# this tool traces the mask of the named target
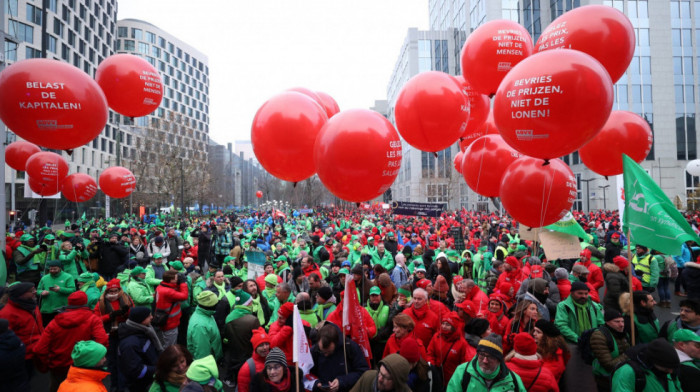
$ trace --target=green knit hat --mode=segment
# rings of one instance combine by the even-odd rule
[[[92,273],[86,272],[81,274],[80,274],[77,280],[80,282],[84,283],[93,282],[93,277]]]
[[[199,293],[196,298],[198,304],[205,307],[215,307],[218,302],[218,298],[216,294],[208,290],[206,290]]]
[[[278,282],[278,278],[276,274],[268,274],[264,279],[266,284],[271,284],[269,285],[277,286]]]
[[[94,341],[80,341],[75,344],[70,357],[73,359],[73,366],[84,368],[94,368],[105,356],[107,352],[106,347]]]
[[[49,267],[61,267],[61,262],[58,260],[50,260],[46,262],[46,266]]]
[[[246,306],[251,304],[252,300],[252,299],[251,295],[241,289],[234,291],[236,301],[234,305],[239,305]]]
[[[136,266],[130,273],[131,276],[134,277],[139,275],[140,274],[146,273],[146,271],[143,267],[139,266]]]

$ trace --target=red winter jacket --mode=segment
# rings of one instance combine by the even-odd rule
[[[252,380],[250,376],[250,371],[247,360],[240,369],[238,374],[237,383],[238,392],[249,392],[249,387]],[[253,351],[252,357],[255,365],[254,374],[260,372],[264,369],[265,363],[265,358],[261,357],[256,351]]]
[[[550,358],[544,359],[544,367],[549,369],[552,373],[556,381],[558,382],[566,369],[566,365],[569,359],[564,357],[562,349],[558,347],[556,354],[556,358]]]
[[[520,358],[516,356],[507,361],[506,365],[510,370],[519,375],[524,385],[528,392],[559,392],[558,384],[553,374],[548,368],[543,366],[543,361],[540,359],[528,360]]]
[[[482,315],[486,315],[488,312],[489,298],[479,287],[475,285],[469,293],[468,292],[465,299],[470,300],[477,306],[477,316]]]
[[[502,294],[506,294],[506,290],[503,289],[504,283],[509,283],[513,289],[513,293],[517,293],[522,283],[527,277],[520,269],[516,271],[505,272],[501,273],[498,279],[495,287],[495,291],[501,292]]]
[[[503,337],[505,333],[506,329],[510,323],[510,319],[504,315],[502,310],[497,313],[487,312],[487,319],[489,322],[490,327],[493,333],[500,335]]]
[[[575,263],[575,265],[582,265],[587,268],[589,272],[587,280],[595,289],[596,291],[604,286],[604,279],[601,268],[592,262],[593,261],[588,260],[587,263],[583,263],[579,262]]]
[[[561,280],[557,280],[557,286],[559,290],[561,301],[565,300],[570,295],[571,287],[571,282],[567,279],[559,279]]]
[[[269,331],[270,341],[270,348],[279,347],[285,354],[289,366],[294,366],[293,357],[293,330],[291,326],[286,325],[282,325],[276,320],[270,327]]]
[[[370,338],[376,335],[377,331],[376,325],[373,318],[369,313],[364,307],[360,307],[360,310],[363,316],[363,326],[367,333],[369,338]],[[342,330],[343,312],[343,301],[341,300],[334,311],[327,316],[326,321],[331,322],[337,326]]]
[[[476,349],[467,343],[459,330],[454,330],[451,337],[445,337],[442,333],[438,333],[433,336],[427,351],[427,361],[436,366],[442,366],[444,385],[446,386],[450,380],[457,366],[472,359],[476,353]]]
[[[257,282],[259,292],[261,293],[265,290],[266,286],[265,277],[269,274],[263,274],[265,275],[261,275],[256,278],[256,284]],[[278,276],[278,284],[282,282],[282,278]]]
[[[107,347],[108,343],[108,338],[103,325],[101,319],[86,307],[74,308],[58,314],[48,325],[34,348],[37,357],[50,368],[67,367],[72,365],[71,354],[75,344],[79,341],[88,340],[93,340]]]
[[[198,264],[198,245],[196,246],[192,246],[188,249],[183,249],[181,255],[180,259],[181,261],[185,259],[187,257],[191,257],[193,260],[193,265],[197,266]]]
[[[7,319],[9,323],[9,329],[15,333],[26,347],[25,359],[32,359],[34,355],[35,344],[38,342],[44,331],[41,315],[37,306],[32,314],[31,313],[17,306],[11,299],[0,311],[0,318]]]
[[[402,343],[406,338],[410,337],[414,339],[418,345],[421,358],[427,361],[427,354],[426,349],[421,340],[416,337],[413,333],[408,333],[398,340],[393,333],[392,333],[387,342],[384,349],[382,357],[383,358],[391,354],[398,353],[400,349]]]
[[[435,313],[438,318],[438,320],[442,320],[443,316],[450,312],[450,311],[446,305],[442,302],[436,299],[430,299],[428,303],[427,304],[428,308]]]
[[[315,274],[317,275],[319,280],[323,280],[322,274],[321,273],[318,267],[315,263],[311,263],[307,268],[303,270],[304,275],[308,278],[311,274]]]
[[[425,347],[429,345],[432,338],[440,329],[440,324],[437,315],[429,309],[425,309],[425,311],[416,311],[413,306],[412,306],[402,311],[411,317],[415,324],[414,331],[415,336],[422,342]]]
[[[166,325],[161,329],[164,331],[172,330],[179,326],[181,315],[181,308],[180,301],[188,300],[188,288],[186,282],[180,283],[179,287],[174,283],[161,282],[161,284],[156,287],[155,294],[156,301],[155,305],[156,309],[161,309],[166,311],[170,310]],[[171,310],[169,309],[173,306]]]

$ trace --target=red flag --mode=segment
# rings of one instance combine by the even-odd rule
[[[367,331],[365,328],[363,319],[362,308],[359,302],[357,291],[352,275],[347,275],[345,285],[343,308],[343,330],[346,335],[350,335],[351,339],[361,347],[369,364],[372,356]]]

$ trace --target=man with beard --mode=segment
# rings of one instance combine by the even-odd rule
[[[591,349],[595,358],[592,365],[594,374],[599,391],[611,391],[610,379],[610,375],[617,365],[626,361],[629,358],[625,355],[625,351],[630,347],[629,336],[624,330],[625,326],[625,321],[620,313],[616,309],[608,308],[605,312],[604,318],[605,324],[599,328],[591,335],[590,342]]]
[[[660,329],[660,324],[654,312],[654,307],[656,303],[651,294],[645,291],[633,291],[634,313],[634,340],[636,344],[645,343],[649,343],[653,340],[659,337]],[[630,324],[629,309],[623,308],[625,312],[624,320],[625,322],[625,332],[631,335]],[[628,293],[622,295],[628,297]]]
[[[476,350],[477,354],[468,362],[463,363],[456,368],[447,386],[447,392],[470,391],[525,391],[526,389],[519,376],[506,367],[504,360],[501,337],[495,334],[492,334],[480,340]]]
[[[265,297],[259,294],[258,289],[258,285],[254,279],[249,279],[244,282],[243,289],[246,292],[251,296],[252,302],[251,304],[253,313],[258,319],[260,325],[266,325],[270,318],[272,314],[272,312]]]
[[[61,262],[57,260],[51,260],[47,262],[49,273],[42,278],[38,285],[37,290],[42,298],[40,309],[44,326],[48,325],[61,308],[68,304],[68,296],[72,293],[76,291],[75,282],[72,276],[61,269]]]

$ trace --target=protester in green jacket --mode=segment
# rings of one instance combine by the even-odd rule
[[[520,391],[525,392],[526,389],[518,375],[510,370],[505,364],[502,349],[501,337],[495,334],[492,334],[479,341],[477,348],[477,355],[470,361],[462,364],[457,367],[447,386],[447,392],[479,392],[483,391],[500,392]]]
[[[327,286],[322,286],[318,291],[316,297],[316,304],[314,310],[320,321],[321,320],[325,320],[331,312],[332,313],[336,308],[335,297],[333,296],[333,292],[331,288]]]
[[[96,286],[93,273],[85,272],[78,276],[77,283],[77,289],[85,292],[88,298],[88,304],[87,304],[90,309],[94,309],[101,295],[101,292]]]
[[[134,302],[135,306],[148,306],[154,302],[154,292],[152,287],[145,282],[146,276],[146,271],[142,266],[137,266],[130,272],[130,280],[127,286],[126,292],[127,292]]]
[[[67,306],[68,302],[68,296],[72,293],[76,291],[75,282],[72,276],[61,269],[61,262],[57,260],[52,260],[47,263],[49,270],[49,274],[43,276],[38,285],[37,291],[41,298],[41,303],[40,310],[44,324],[47,325],[56,314],[59,308]]]
[[[635,315],[634,320],[635,325],[634,332],[634,340],[637,344],[642,343],[648,343],[659,337],[660,331],[660,326],[659,321],[654,311],[654,307],[656,303],[651,294],[643,290],[633,292],[634,312]],[[625,332],[632,336],[632,332],[630,327],[629,306],[624,306],[623,308],[625,323]],[[620,298],[621,303],[629,304],[629,293],[623,293]]]
[[[74,279],[78,279],[79,273],[76,263],[76,258],[78,253],[73,247],[71,241],[64,241],[61,245],[61,249],[59,255],[59,259],[61,262],[63,271],[70,274]]]
[[[38,260],[36,256],[46,251],[37,245],[34,236],[27,234],[23,234],[20,238],[21,245],[12,252],[12,258],[16,268],[16,281],[32,283],[36,285],[41,280],[40,260]]]
[[[190,319],[187,334],[187,347],[195,359],[200,359],[213,354],[217,360],[222,359],[222,344],[219,330],[214,317],[215,309],[218,302],[217,295],[210,291],[202,291],[196,298],[198,305]]]
[[[372,258],[372,266],[378,264],[385,268],[387,271],[391,271],[395,265],[394,259],[391,253],[385,250],[385,246],[383,242],[379,242],[377,246],[376,252],[370,253]]]
[[[365,308],[371,316],[374,321],[377,331],[385,327],[388,321],[390,307],[382,301],[381,292],[380,287],[375,286],[370,289],[369,294],[369,299],[366,307]],[[373,336],[368,337],[373,339]]]
[[[46,261],[51,260],[58,260],[60,251],[59,247],[55,243],[55,236],[52,234],[47,234],[43,239],[40,247],[43,245],[47,251],[35,255],[35,259],[40,265],[40,270],[45,272],[44,274],[48,273],[47,271],[48,267],[45,265]]]
[[[648,344],[638,345],[628,350],[629,361],[614,371],[612,379],[612,383],[615,392],[633,392],[640,390],[647,392],[678,392],[682,391],[681,385],[677,375],[677,370],[681,364],[676,350],[665,339],[657,339]],[[643,378],[639,377],[644,385],[637,385],[637,375],[643,375]]]
[[[589,297],[589,288],[585,283],[578,281],[572,283],[570,296],[557,305],[557,310],[555,319],[555,323],[566,340],[571,343],[577,343],[579,338],[584,331],[604,324],[604,319],[601,305],[592,301]]]
[[[208,387],[207,391],[213,390],[218,392],[224,390],[222,381],[218,380],[219,373],[216,359],[211,355],[193,361],[186,373],[187,379],[190,381],[183,385],[183,391],[203,391],[203,385]]]

